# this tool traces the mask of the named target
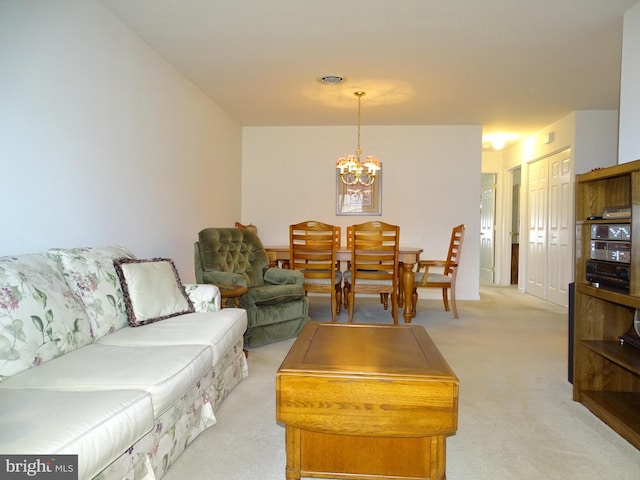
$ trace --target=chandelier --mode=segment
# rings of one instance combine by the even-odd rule
[[[357,91],[353,94],[358,97],[358,111],[357,134],[357,148],[354,155],[350,155],[346,157],[340,157],[336,163],[336,167],[339,171],[341,180],[345,185],[362,185],[367,186],[373,184],[375,180],[377,171],[381,168],[378,159],[372,156],[367,156],[363,164],[361,161],[360,136],[361,110],[361,98],[367,93],[363,91]]]

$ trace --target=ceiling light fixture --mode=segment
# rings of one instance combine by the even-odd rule
[[[344,80],[344,78],[340,76],[332,75],[325,75],[327,76],[323,76],[319,79],[321,83],[329,85],[337,85],[341,84]]]
[[[340,157],[336,163],[336,167],[340,172],[340,177],[343,183],[347,185],[354,185],[358,184],[365,185],[372,185],[375,180],[377,171],[381,169],[378,159],[372,156],[367,156],[363,165],[361,162],[360,135],[361,111],[361,98],[367,93],[363,91],[357,91],[353,94],[358,97],[357,145],[355,155],[350,155],[346,157]]]
[[[506,140],[504,136],[500,135],[495,135],[493,139],[492,140],[492,147],[496,150],[501,150],[505,147],[506,143]]]

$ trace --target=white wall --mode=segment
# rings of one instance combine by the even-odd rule
[[[200,229],[219,224],[231,224],[240,215],[241,149],[241,127],[111,14],[93,0],[58,0],[54,2],[23,0],[0,3],[0,240],[0,256],[42,251],[52,247],[97,246],[109,244],[125,244],[140,257],[161,256],[174,258],[184,282],[194,280],[192,246]]]
[[[618,120],[619,116],[617,111],[606,110],[608,111],[580,111],[574,112],[575,118],[575,127],[573,144],[574,152],[574,174],[585,173],[594,169],[611,166],[617,164],[618,150]]]
[[[452,227],[460,223],[468,225],[458,280],[458,299],[479,299],[479,215],[481,152],[481,126],[363,126],[360,131],[363,156],[374,154],[382,163],[382,216],[336,216],[336,178],[335,163],[338,157],[352,153],[356,146],[356,127],[244,127],[243,132],[243,167],[242,222],[256,224],[264,244],[288,244],[288,225],[305,220],[317,220],[342,226],[344,239],[348,225],[376,219],[401,226],[401,241],[402,245],[422,247],[425,251],[421,258],[443,258],[447,251]],[[440,298],[440,293],[425,289],[421,297]]]
[[[504,152],[504,168],[512,168],[545,157],[568,148],[572,149],[575,174],[583,173],[595,168],[610,166],[616,164],[617,150],[617,112],[610,110],[590,110],[586,111],[576,111],[569,114],[528,137]],[[553,140],[547,143],[543,142],[544,136],[553,133]]]
[[[621,80],[620,113],[619,148],[619,154],[618,163],[624,163],[640,159],[640,35],[640,2],[624,14]]]

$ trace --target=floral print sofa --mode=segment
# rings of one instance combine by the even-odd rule
[[[177,285],[189,309],[131,326],[131,292],[114,263],[117,258],[140,263],[126,247],[54,249],[42,253],[0,258],[0,453],[5,454],[78,454],[78,479],[159,479],[186,447],[203,431],[216,423],[214,413],[224,398],[249,373],[243,348],[243,335],[248,324],[245,310],[231,308],[221,309],[218,289],[211,285]],[[165,295],[158,295],[158,303],[163,303]]]

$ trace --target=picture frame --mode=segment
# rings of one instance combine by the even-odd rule
[[[380,163],[380,169],[376,174],[375,180],[372,185],[366,186],[360,184],[352,185],[345,184],[341,179],[339,171],[336,168],[336,215],[343,216],[380,216],[382,213],[382,200],[381,196],[382,190],[382,166]]]

